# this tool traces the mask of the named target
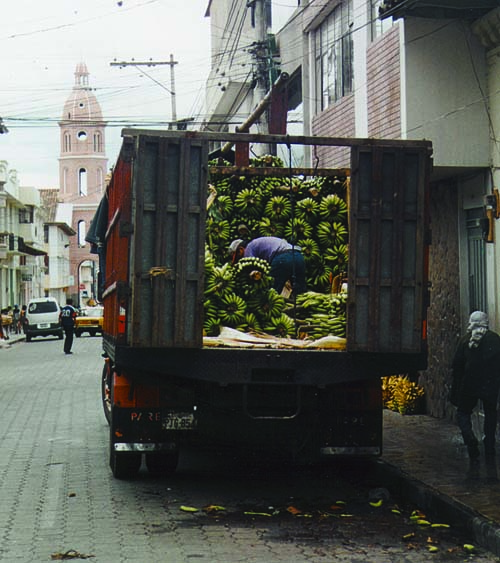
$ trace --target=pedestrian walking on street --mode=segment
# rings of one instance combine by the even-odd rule
[[[478,402],[481,401],[484,413],[484,436],[483,440],[485,457],[492,459],[495,455],[495,437],[497,425],[497,403],[500,384],[500,336],[489,329],[489,323],[487,314],[478,310],[470,315],[467,332],[460,341],[452,363],[453,379],[450,400],[457,408],[457,422],[470,457],[473,460],[478,458],[480,454],[478,440],[473,430],[471,415]]]
[[[26,314],[27,312],[27,305],[22,305],[22,307],[20,313],[20,324],[22,331],[25,335],[26,332],[27,318]]]
[[[13,324],[14,332],[16,335],[21,333],[20,315],[21,313],[18,304],[14,305],[13,314]]]
[[[9,337],[10,329],[12,321],[12,317],[9,313],[9,308],[5,308],[1,310],[1,322],[3,338],[8,341]]]
[[[67,299],[66,304],[61,310],[59,317],[62,326],[65,334],[64,347],[64,354],[72,354],[71,347],[72,349],[73,337],[74,333],[75,321],[77,314],[77,310],[73,306],[73,299]]]

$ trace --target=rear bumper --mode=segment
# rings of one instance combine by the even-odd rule
[[[43,336],[58,336],[63,334],[63,330],[61,326],[57,324],[51,323],[51,327],[47,328],[40,328],[36,325],[25,325],[24,331],[26,335],[30,337]]]

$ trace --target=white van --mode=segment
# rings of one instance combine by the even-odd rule
[[[64,335],[62,327],[59,320],[60,308],[58,303],[54,297],[45,297],[30,300],[27,307],[26,316],[27,321],[25,325],[26,342],[30,342],[33,337],[40,336],[56,336],[60,339],[63,339]]]

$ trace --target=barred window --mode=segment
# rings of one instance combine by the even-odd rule
[[[315,32],[315,68],[317,112],[322,111],[343,97],[353,91],[353,43],[352,39],[353,19],[352,0],[348,0],[338,5],[320,25]]]
[[[32,224],[34,220],[34,206],[30,205],[28,205],[23,208],[19,210],[19,223],[24,224]]]

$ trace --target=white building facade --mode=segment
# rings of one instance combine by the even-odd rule
[[[40,193],[45,214],[44,229],[44,240],[47,250],[45,277],[45,294],[56,298],[60,304],[64,304],[68,296],[68,291],[71,285],[70,244],[76,233],[71,226],[73,209],[71,204],[62,203],[58,201],[59,189],[41,189]]]
[[[41,209],[39,192],[36,188],[20,186],[16,170],[9,169],[7,161],[0,161],[0,305],[2,309],[10,306],[26,304],[30,298],[44,295],[45,258],[46,254],[43,243],[43,227],[44,217]]]

